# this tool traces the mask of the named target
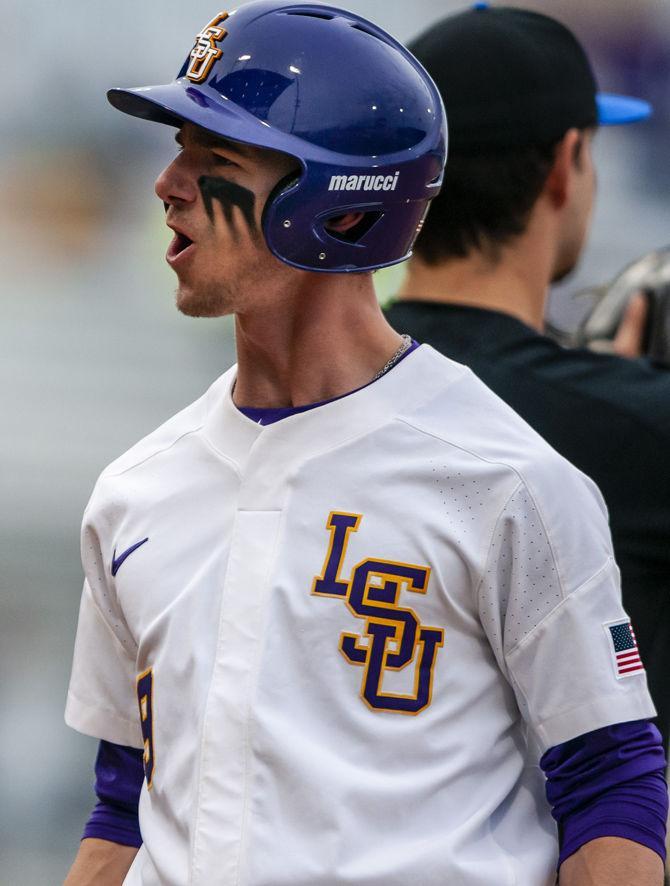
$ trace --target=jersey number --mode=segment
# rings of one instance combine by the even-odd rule
[[[144,755],[143,759],[145,775],[149,790],[152,786],[155,763],[153,733],[153,668],[148,668],[137,677],[137,693],[140,715],[141,727],[144,744]]]

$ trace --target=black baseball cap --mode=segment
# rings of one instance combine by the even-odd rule
[[[525,145],[550,143],[561,138],[569,128],[630,123],[647,118],[652,112],[650,104],[635,98],[598,92],[595,77],[583,48],[569,29],[551,17],[524,9],[492,6],[482,2],[465,11],[441,20],[412,41],[408,47],[433,77],[442,95],[447,112],[450,151],[469,151],[478,147],[519,147]]]

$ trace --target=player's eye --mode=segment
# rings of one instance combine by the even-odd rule
[[[229,158],[215,152],[212,152],[213,162],[218,166],[233,166],[237,165],[231,160]]]

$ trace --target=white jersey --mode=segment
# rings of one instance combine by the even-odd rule
[[[419,881],[422,886],[547,886],[555,880],[557,838],[537,760],[545,749],[606,724],[654,716],[643,672],[618,666],[611,626],[626,624],[603,502],[594,484],[563,459],[469,371],[422,345],[372,386],[264,428],[248,419],[232,404],[233,367],[205,395],[115,462],[102,474],[85,515],[82,549],[86,575],[66,717],[68,724],[92,736],[145,750],[146,780],[140,800],[142,846],[124,883],[134,886],[402,886]]]

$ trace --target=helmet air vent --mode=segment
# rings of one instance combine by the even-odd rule
[[[369,28],[364,25],[359,23],[356,23],[351,25],[352,28],[379,39],[379,35]]]
[[[311,10],[297,10],[295,11],[289,11],[283,14],[291,16],[295,16],[310,17],[325,20],[332,20],[334,17],[334,15],[326,13],[310,11]]]

